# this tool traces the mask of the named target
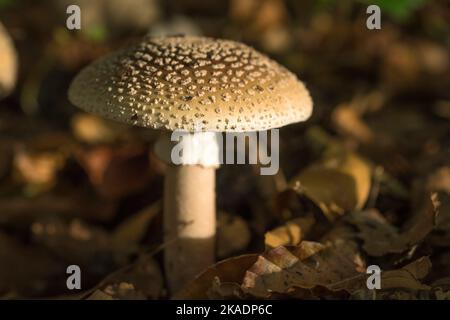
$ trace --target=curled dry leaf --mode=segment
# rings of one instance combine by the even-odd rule
[[[424,278],[430,272],[431,268],[431,260],[427,257],[423,257],[397,270],[391,270],[382,272],[381,285],[382,290],[401,288],[412,290],[426,290],[430,288],[429,286],[422,284],[419,280]]]
[[[425,296],[429,296],[433,293],[430,291],[431,287],[421,282],[429,273],[431,269],[431,260],[427,257],[422,257],[399,269],[393,270],[382,270],[381,275],[381,288],[376,290],[369,290],[366,285],[366,279],[362,280],[360,289],[356,290],[351,294],[354,299],[363,299],[367,300],[371,299],[386,300],[384,299],[405,300],[412,300],[417,299],[420,295]]]
[[[259,256],[256,262],[246,273],[243,281],[242,286],[244,292],[258,298],[268,298],[275,293],[280,294],[288,294],[298,289],[312,289],[318,286],[321,286],[333,291],[344,290],[350,290],[352,283],[344,280],[358,278],[361,274],[362,266],[357,264],[360,260],[355,255],[351,247],[346,245],[342,242],[337,242],[329,246],[325,246],[318,243],[304,241],[299,246],[290,248],[280,247],[270,250]]]
[[[251,238],[251,234],[248,226],[246,221],[239,216],[230,214],[225,212],[221,212],[218,216],[218,220],[217,224],[218,228],[217,235],[217,257],[222,258],[229,256],[234,253],[244,250],[248,245]]]
[[[370,192],[372,170],[370,164],[354,153],[346,150],[338,145],[335,145],[330,147],[319,164],[312,165],[301,172],[291,183],[291,188],[300,194],[304,194],[314,202],[324,213],[330,220],[334,220],[338,216],[343,214],[348,211],[362,208],[366,201]]]
[[[357,227],[360,232],[356,235],[364,241],[363,248],[369,255],[377,257],[392,253],[401,253],[422,242],[425,238],[432,230],[435,225],[438,209],[438,204],[437,195],[433,194],[432,196],[427,198],[423,207],[406,223],[405,228],[401,230],[385,221],[382,215],[375,210],[368,210],[361,212],[357,212],[347,217],[348,221]]]
[[[275,248],[281,246],[294,246],[299,245],[304,238],[306,234],[310,231],[315,222],[315,218],[311,215],[305,216],[307,217],[296,218],[286,222],[285,224],[270,231],[265,234],[265,242],[266,248]]]

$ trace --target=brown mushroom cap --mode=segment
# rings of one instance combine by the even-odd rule
[[[17,55],[13,43],[6,30],[0,22],[0,97],[3,97],[9,94],[15,86],[17,74]]]
[[[312,101],[308,92],[302,83],[289,71],[272,60],[249,47],[238,42],[201,37],[165,37],[153,38],[147,37],[137,45],[109,55],[95,62],[81,71],[71,84],[69,91],[69,100],[86,111],[95,113],[107,118],[143,127],[172,130],[236,132],[266,130],[305,120],[312,114]]]

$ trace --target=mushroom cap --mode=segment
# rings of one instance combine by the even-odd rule
[[[116,52],[98,60],[81,71],[74,79],[69,90],[69,98],[72,103],[86,111],[95,113],[107,118],[130,124],[154,129],[179,130],[192,132],[201,131],[232,132],[257,131],[280,127],[292,123],[306,120],[312,114],[312,101],[306,88],[297,77],[279,64],[248,46],[238,42],[202,37],[147,37],[135,46]]]
[[[13,43],[4,26],[0,22],[0,98],[5,96],[9,94],[15,86],[17,75],[17,55]]]

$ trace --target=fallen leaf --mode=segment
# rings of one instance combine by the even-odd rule
[[[347,217],[347,220],[359,230],[358,237],[364,241],[363,248],[369,255],[379,257],[391,253],[401,253],[418,244],[424,240],[427,235],[431,232],[435,225],[437,215],[438,203],[436,193],[427,198],[423,207],[405,224],[405,228],[401,230],[385,221],[383,217],[375,210],[368,210],[361,212],[357,212]]]
[[[337,243],[327,246],[317,243],[303,241],[299,246],[290,248],[280,247],[270,250],[259,256],[256,262],[246,273],[242,285],[244,292],[258,298],[268,298],[275,293],[282,294],[287,294],[294,291],[299,288],[306,289],[310,289],[320,286],[336,291],[348,289],[348,283],[343,280],[355,278],[361,275],[360,268],[357,264],[357,260],[354,255],[354,251],[342,243]]]
[[[419,280],[424,278],[430,272],[431,268],[431,260],[427,257],[423,257],[397,270],[390,270],[382,272],[381,283],[381,288],[384,290],[401,288],[411,290],[426,290],[430,289],[430,287],[421,283]]]
[[[370,165],[364,160],[356,154],[336,145],[328,149],[320,163],[311,166],[302,171],[299,175],[295,177],[291,183],[291,188],[300,194],[304,194],[314,202],[324,213],[330,220],[334,220],[338,216],[342,215],[346,212],[353,210],[362,208],[368,197],[370,191],[372,170]]]
[[[290,245],[295,246],[299,244],[303,240],[305,236],[311,229],[315,222],[315,218],[311,215],[306,217],[296,218],[286,222],[285,224],[270,231],[265,234],[265,242],[266,248],[275,248],[281,246],[286,246]]]

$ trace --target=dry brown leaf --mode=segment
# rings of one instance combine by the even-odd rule
[[[338,145],[335,145],[330,147],[319,164],[315,164],[302,171],[291,183],[291,188],[300,194],[304,194],[314,202],[324,213],[330,220],[334,220],[338,216],[343,214],[348,211],[362,208],[366,201],[370,192],[372,170],[370,164],[356,154],[346,150]]]
[[[421,298],[429,299],[433,294],[431,287],[422,283],[421,280],[427,276],[431,268],[431,260],[427,257],[422,257],[399,269],[393,270],[382,270],[381,277],[381,289],[374,290],[370,290],[365,286],[366,278],[362,279],[360,288],[352,293],[352,298],[361,300],[415,300]]]
[[[299,288],[310,289],[321,286],[331,290],[344,290],[349,288],[350,282],[345,280],[356,278],[361,275],[361,266],[357,264],[358,260],[351,247],[339,242],[327,247],[318,243],[308,242],[302,242],[299,246],[288,249],[284,247],[280,247],[270,250],[259,256],[256,262],[246,273],[242,285],[243,291],[257,298],[268,298],[275,293],[282,294],[288,294]]]
[[[401,288],[411,290],[426,290],[430,289],[430,287],[421,283],[419,280],[424,278],[428,274],[431,269],[431,262],[428,257],[423,257],[397,270],[389,270],[382,273],[381,282],[381,286],[382,290],[396,289]]]
[[[401,230],[385,221],[383,217],[375,210],[368,210],[361,212],[357,212],[347,217],[348,221],[354,225],[360,230],[357,236],[363,240],[363,248],[369,255],[379,257],[391,253],[401,253],[424,240],[424,239],[432,230],[435,225],[437,215],[438,203],[436,193],[428,197],[424,205],[406,225],[405,229]]]

